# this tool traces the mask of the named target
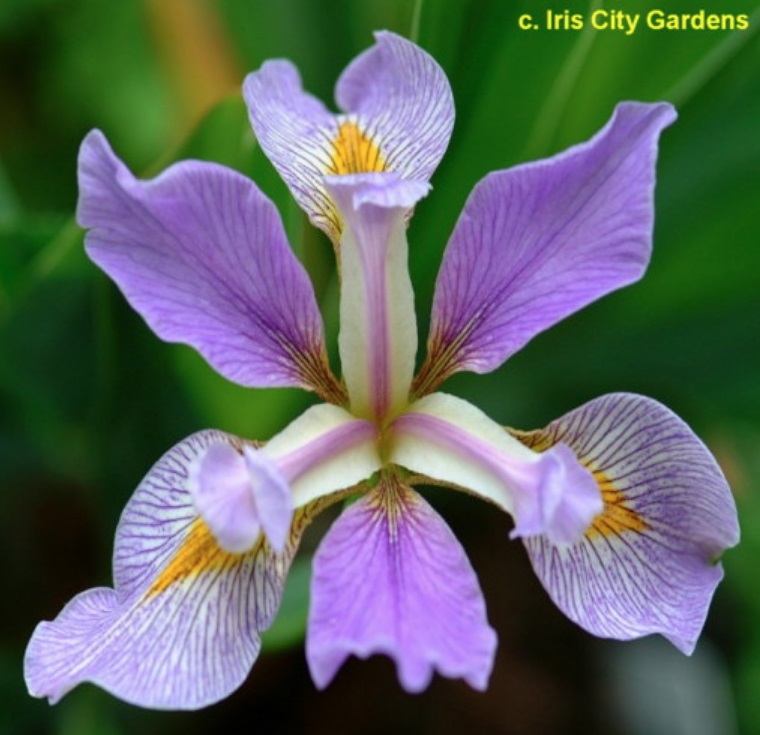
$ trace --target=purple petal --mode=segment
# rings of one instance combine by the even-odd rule
[[[376,34],[377,43],[351,63],[339,80],[336,91],[337,102],[345,114],[331,115],[319,101],[303,91],[297,69],[287,61],[269,61],[245,79],[244,92],[251,121],[259,143],[313,223],[337,241],[341,227],[340,219],[323,183],[324,176],[390,171],[410,179],[429,180],[447,146],[453,125],[453,103],[450,87],[443,71],[427,53],[402,37],[386,32]]]
[[[207,431],[191,436],[170,450],[151,470],[126,507],[117,530],[114,557],[114,589],[92,589],[74,598],[53,622],[40,622],[32,637],[25,656],[25,677],[31,694],[55,702],[81,682],[91,681],[130,703],[161,709],[196,709],[226,697],[243,682],[261,648],[259,633],[269,627],[279,604],[286,572],[305,524],[306,515],[297,515],[285,553],[276,556],[262,539],[246,554],[231,554],[220,549],[210,531],[194,511],[188,490],[190,465],[211,446],[241,445],[239,441],[219,432]]]
[[[163,340],[193,345],[222,376],[246,386],[299,386],[317,390],[332,382],[325,361],[322,321],[308,277],[289,248],[277,210],[248,179],[218,165],[198,162],[179,163],[151,181],[138,181],[114,155],[103,135],[95,130],[83,141],[79,162],[79,224],[90,229],[86,239],[87,253],[117,284],[132,305]]]
[[[391,476],[376,490],[346,509],[322,541],[315,557],[307,641],[307,657],[314,682],[321,688],[327,686],[350,653],[365,658],[376,652],[385,654],[395,659],[401,684],[408,692],[419,692],[428,685],[435,670],[447,677],[465,679],[473,688],[484,690],[492,668],[497,640],[495,632],[488,626],[481,589],[463,550],[442,518],[416,493]]]
[[[419,393],[429,392],[447,376],[462,369],[482,373],[495,369],[537,334],[605,294],[641,278],[650,258],[653,223],[653,194],[658,136],[676,117],[670,104],[622,103],[608,123],[593,139],[550,159],[490,174],[475,187],[455,228],[438,277],[432,313],[427,362],[418,381]]]
[[[546,429],[521,437],[529,444],[540,450],[561,441],[569,445],[596,476],[606,505],[580,542],[570,546],[556,546],[542,536],[528,539],[526,544],[534,569],[554,601],[565,614],[587,630],[601,637],[629,639],[660,632],[685,654],[692,652],[705,620],[712,595],[724,572],[718,560],[723,551],[739,542],[739,530],[734,501],[722,473],[708,450],[681,420],[657,402],[635,395],[617,394],[596,399],[549,425]]]
[[[251,447],[244,447],[241,452],[227,444],[213,444],[201,455],[190,471],[189,489],[196,509],[223,550],[233,553],[241,553],[252,549],[263,529],[272,548],[278,553],[283,551],[291,525],[293,510],[290,487],[273,461]]]

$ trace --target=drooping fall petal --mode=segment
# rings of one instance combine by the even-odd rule
[[[174,447],[152,468],[127,505],[117,528],[114,557],[114,588],[94,588],[75,597],[53,621],[38,624],[25,655],[25,677],[31,694],[55,702],[81,682],[93,682],[129,703],[160,709],[197,709],[224,698],[241,684],[259,653],[261,632],[269,627],[279,605],[285,576],[309,514],[306,508],[297,515],[283,554],[275,554],[261,536],[255,546],[242,555],[223,552],[193,507],[188,490],[189,468],[197,456],[215,444],[239,445],[240,441],[214,430],[193,435]]]
[[[481,590],[467,556],[446,524],[421,496],[392,477],[385,478],[378,488],[345,510],[322,541],[315,557],[307,640],[307,657],[314,682],[320,687],[326,687],[350,654],[365,658],[378,652],[394,658],[402,686],[412,693],[427,687],[435,670],[450,678],[463,678],[476,689],[485,689],[492,668],[497,638],[488,624]]]
[[[418,46],[398,35],[388,32],[377,32],[375,45],[355,58],[341,75],[336,88],[336,99],[340,108],[352,117],[365,123],[379,143],[387,170],[397,173],[406,179],[426,181],[431,177],[447,148],[454,123],[453,97],[447,77],[436,61]]]
[[[629,639],[660,632],[684,653],[691,653],[704,623],[711,597],[724,572],[718,560],[723,551],[739,542],[739,532],[735,504],[722,473],[706,447],[680,419],[662,405],[650,399],[628,394],[611,394],[588,403],[549,425],[546,429],[521,436],[526,443],[542,451],[560,441],[570,446],[594,475],[604,498],[604,509],[581,539],[571,545],[558,546],[543,536],[524,539],[533,567],[555,603],[569,617],[596,636]]]

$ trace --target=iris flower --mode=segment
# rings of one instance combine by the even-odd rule
[[[55,702],[80,682],[93,682],[126,701],[152,708],[195,709],[227,697],[248,675],[280,602],[285,578],[304,530],[318,512],[353,497],[326,533],[314,557],[305,655],[316,686],[326,687],[349,655],[386,654],[395,660],[400,684],[411,693],[425,689],[435,671],[485,690],[498,644],[475,573],[451,529],[414,486],[429,485],[465,491],[508,513],[542,584],[561,611],[593,635],[623,640],[660,632],[685,654],[693,650],[722,570],[718,557],[739,540],[736,513],[729,487],[710,452],[681,420],[651,398],[615,393],[592,401],[535,432],[504,429],[477,407],[438,388],[454,372],[492,372],[540,332],[601,296],[642,277],[651,253],[655,157],[660,132],[676,118],[669,104],[622,103],[595,137],[552,158],[491,173],[476,185],[454,229],[437,278],[426,355],[416,375],[417,325],[407,261],[407,224],[449,142],[454,117],[451,90],[443,71],[427,53],[401,37],[385,32],[343,72],[336,87],[337,115],[303,90],[296,67],[284,60],[269,61],[245,79],[244,92],[256,138],[313,224],[326,232],[335,247],[340,278],[340,380],[328,366],[321,315],[308,276],[290,249],[276,208],[249,179],[214,163],[181,162],[150,181],[136,180],[97,130],[86,136],[80,153],[78,222],[87,229],[86,250],[161,339],[192,345],[223,377],[247,387],[299,386],[316,394],[319,401],[264,445],[212,429],[193,434],[169,450],[147,474],[124,510],[116,532],[112,588],[91,588],[70,601],[55,620],[38,624],[25,655],[25,674],[31,694]]]

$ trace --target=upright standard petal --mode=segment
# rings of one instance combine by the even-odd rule
[[[454,118],[452,94],[444,72],[426,52],[400,36],[387,32],[376,33],[377,43],[351,63],[339,80],[336,91],[337,102],[344,114],[333,115],[316,99],[303,91],[297,69],[287,61],[269,61],[245,79],[244,90],[252,125],[261,146],[314,224],[322,229],[337,243],[343,225],[324,184],[324,176],[392,171],[404,178],[424,180],[429,179],[448,145]]]
[[[356,58],[345,70],[337,83],[336,98],[339,107],[371,131],[372,138],[378,142],[388,170],[396,172],[405,178],[427,180],[431,177],[447,148],[454,124],[454,108],[452,92],[446,74],[432,57],[410,41],[390,32],[377,32],[375,45]]]
[[[676,117],[669,104],[622,103],[607,124],[594,138],[553,158],[490,174],[474,189],[455,228],[437,280],[428,345],[428,355],[416,383],[417,395],[428,393],[454,372],[466,370],[482,373],[495,369],[538,333],[605,294],[641,278],[650,258],[653,223],[653,196],[658,136]]]
[[[520,435],[529,446],[543,450],[561,441],[569,445],[594,475],[603,495],[604,509],[580,541],[570,546],[558,546],[542,536],[525,540],[533,567],[555,603],[571,619],[596,636],[629,639],[660,632],[684,653],[691,653],[705,621],[710,601],[723,572],[718,560],[723,551],[739,542],[739,529],[734,501],[721,471],[704,445],[678,417],[651,399],[625,394],[614,394],[594,400],[549,425],[545,430]]]
[[[475,574],[464,552],[448,526],[421,496],[392,476],[385,477],[377,489],[348,508],[333,525],[315,555],[311,605],[307,636],[307,658],[314,682],[321,688],[326,687],[350,654],[365,658],[377,652],[394,658],[402,686],[409,692],[418,692],[427,687],[435,670],[447,677],[465,679],[472,687],[484,691],[492,668],[497,639],[486,618],[485,604]]]
[[[345,223],[340,242],[341,285],[339,351],[351,409],[353,413],[379,422],[399,412],[407,405],[412,382],[417,345],[417,332],[413,290],[408,269],[408,248],[406,236],[406,215],[421,197],[427,194],[429,186],[426,182],[406,180],[388,172],[327,178],[327,186]]]
[[[74,598],[53,621],[38,624],[25,655],[25,677],[31,694],[55,702],[81,682],[92,682],[132,704],[161,709],[197,709],[226,697],[242,683],[259,653],[261,632],[270,625],[280,601],[285,576],[311,509],[305,508],[297,513],[284,552],[276,555],[261,535],[255,546],[241,555],[223,551],[194,509],[188,490],[189,469],[198,456],[215,446],[230,446],[240,450],[240,441],[219,432],[207,431],[193,435],[173,448],[154,466],[126,506],[117,530],[114,555],[114,588],[91,589]]]
[[[591,473],[581,465],[566,445],[558,444],[543,454],[528,450],[473,405],[453,396],[437,393],[418,400],[388,428],[388,451],[390,461],[445,484],[471,492],[493,503],[513,516],[516,523],[511,537],[545,536],[560,544],[572,543],[582,536],[595,516],[602,510],[601,494]]]
[[[117,284],[132,305],[162,339],[193,345],[224,377],[246,386],[301,386],[333,400],[340,392],[326,364],[322,321],[308,277],[289,248],[278,213],[272,203],[249,180],[232,171],[211,163],[189,162],[177,164],[152,181],[138,181],[115,156],[101,132],[94,131],[87,136],[80,151],[78,223],[87,228],[86,246],[88,254]]]
[[[284,60],[272,60],[264,63],[259,70],[248,75],[245,80],[243,90],[252,126],[258,142],[314,225],[321,228],[335,241],[340,228],[332,203],[324,187],[323,178],[330,171],[338,137],[339,126],[336,119],[321,102],[303,90],[298,70],[291,62]],[[366,170],[382,170],[382,162],[370,140],[357,132],[355,136],[358,145],[368,150],[363,156]]]

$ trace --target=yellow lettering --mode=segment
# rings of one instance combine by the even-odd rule
[[[652,10],[647,15],[647,24],[650,29],[657,30],[661,30],[664,28],[665,18],[665,13],[660,10]]]
[[[605,10],[595,10],[591,16],[591,23],[592,27],[598,30],[606,30],[609,26],[609,12]]]
[[[519,27],[523,30],[527,30],[534,27],[532,15],[528,14],[523,14],[519,16],[518,23]]]

